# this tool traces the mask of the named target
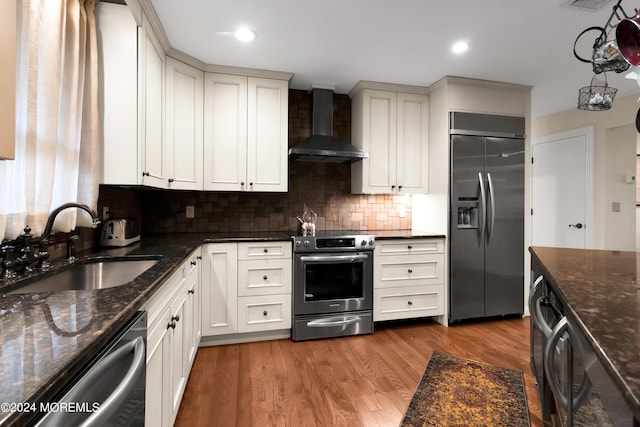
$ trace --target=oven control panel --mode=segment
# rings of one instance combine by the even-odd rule
[[[294,252],[337,252],[350,251],[373,250],[375,246],[375,236],[371,235],[352,235],[350,236],[333,236],[329,237],[319,236],[294,236]]]

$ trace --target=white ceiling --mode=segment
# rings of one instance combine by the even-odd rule
[[[561,7],[561,0],[231,0],[151,0],[172,46],[206,63],[290,72],[295,73],[290,86],[295,89],[309,89],[312,82],[335,84],[337,93],[348,93],[359,80],[428,86],[447,75],[532,85],[532,114],[537,117],[577,107],[578,88],[589,85],[593,74],[591,65],[579,62],[573,55],[573,44],[579,33],[589,26],[604,26],[615,2],[611,2],[597,12],[592,12]],[[609,85],[619,89],[618,96],[640,92],[637,82],[624,78],[625,74],[608,73]],[[255,30],[258,36],[250,45],[237,41],[230,34],[238,25],[247,25]],[[589,59],[596,33],[588,33],[579,43],[578,50]],[[460,39],[468,40],[471,49],[463,57],[450,53],[451,44]],[[628,0],[623,0],[622,7],[630,14],[635,12]]]

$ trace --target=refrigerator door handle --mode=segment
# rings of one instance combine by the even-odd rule
[[[481,213],[481,218],[479,230],[479,233],[481,237],[484,235],[487,209],[486,206],[486,196],[484,182],[482,172],[478,173],[480,191],[481,197],[481,203],[482,205],[480,209]]]
[[[489,203],[490,209],[491,219],[487,228],[487,237],[489,238],[491,235],[494,227],[495,221],[495,195],[492,182],[491,175],[490,173],[487,173],[488,190],[489,196]]]

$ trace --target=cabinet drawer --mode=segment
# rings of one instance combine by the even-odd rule
[[[406,257],[379,257],[376,261],[377,266],[374,275],[376,288],[385,287],[391,287],[413,285],[430,285],[443,283],[443,274],[444,256],[435,254],[433,255],[425,255]]]
[[[244,296],[274,294],[282,294],[291,293],[291,280],[292,270],[291,259],[266,259],[264,260],[246,260],[238,262],[238,296]]]
[[[378,240],[376,243],[376,256],[381,255],[405,255],[416,254],[439,253],[444,253],[444,239],[399,239],[397,240]]]
[[[444,293],[444,285],[432,285],[430,286],[415,286],[374,290],[374,321],[378,321],[444,315],[444,305],[443,301]]]
[[[282,295],[252,296],[242,297],[238,297],[238,332],[251,332],[271,330],[287,329],[291,328],[291,294],[284,294]]]
[[[262,242],[243,242],[238,244],[238,259],[240,260],[277,258],[291,258],[291,241],[272,241],[266,242]]]

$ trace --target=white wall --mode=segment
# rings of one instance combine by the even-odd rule
[[[574,109],[532,120],[532,137],[537,138],[547,135],[591,125],[595,126],[594,187],[594,248],[622,250],[635,250],[636,244],[632,242],[636,234],[634,217],[635,211],[635,189],[633,185],[625,183],[626,174],[635,175],[635,149],[637,141],[635,127],[635,119],[638,108],[638,94],[615,98],[612,109],[607,111],[595,112]],[[621,212],[612,212],[612,202],[620,202]]]

